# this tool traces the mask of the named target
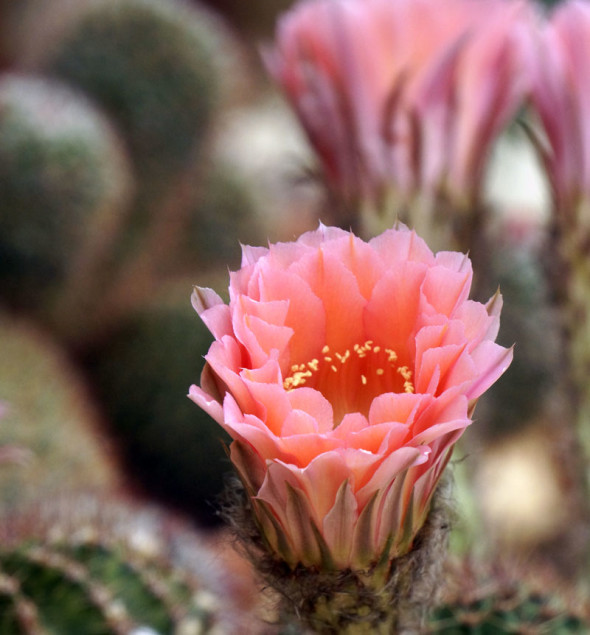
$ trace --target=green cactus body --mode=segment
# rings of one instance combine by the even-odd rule
[[[148,495],[193,514],[199,521],[215,523],[214,502],[222,490],[224,473],[231,469],[219,439],[230,440],[208,415],[196,412],[187,395],[190,385],[198,381],[211,340],[211,334],[199,320],[186,298],[187,284],[182,286],[183,304],[162,298],[128,322],[125,327],[88,357],[85,364],[121,452],[128,473]]]
[[[126,161],[116,136],[104,118],[85,100],[65,87],[41,79],[8,75],[0,80],[0,244],[0,295],[8,305],[39,311],[45,309],[55,293],[81,265],[90,240],[95,241],[97,233],[107,233],[118,220],[117,215],[129,189],[129,176]]]
[[[31,454],[26,461],[18,463],[0,462],[0,517],[11,515],[18,507],[44,497],[50,498],[57,493],[80,487],[92,490],[111,491],[121,486],[121,479],[114,468],[109,446],[97,432],[101,421],[96,407],[89,397],[87,388],[63,352],[51,339],[21,321],[15,321],[0,314],[0,400],[6,404],[6,410],[0,422],[0,446],[9,445],[26,449]]]
[[[529,583],[515,578],[505,572],[483,578],[474,577],[473,572],[467,569],[454,571],[453,577],[457,587],[432,613],[428,632],[440,635],[500,635],[510,633],[518,634],[581,635],[589,632],[590,624],[582,613],[572,608],[555,590],[549,591],[555,584],[545,584],[543,591],[538,591]]]
[[[142,628],[161,635],[176,633],[206,634],[212,632],[219,620],[216,614],[219,604],[214,594],[193,576],[170,560],[169,545],[148,553],[133,544],[134,534],[138,529],[133,514],[138,510],[98,500],[95,512],[107,514],[100,529],[92,518],[77,518],[77,504],[85,502],[74,498],[60,507],[60,512],[72,515],[57,532],[56,518],[46,527],[30,527],[41,521],[37,518],[9,531],[23,534],[22,538],[9,537],[8,544],[0,548],[0,632],[6,635],[80,635],[126,635]],[[151,517],[149,532],[159,533],[163,530],[156,517]],[[233,609],[228,603],[228,614]]]
[[[178,253],[178,260],[185,270],[185,274],[199,270],[222,266],[234,269],[239,267],[241,259],[240,244],[258,244],[264,241],[261,220],[258,216],[254,197],[245,180],[241,179],[231,167],[220,162],[209,166],[202,180],[196,184],[194,197],[195,202],[190,214],[185,232],[181,238]]]
[[[79,88],[104,108],[114,120],[126,139],[147,199],[154,194],[154,187],[161,187],[176,173],[181,170],[204,142],[216,102],[217,84],[212,58],[211,23],[202,24],[199,14],[178,3],[153,0],[105,0],[84,4],[76,9],[74,16],[64,33],[40,62],[46,71]]]

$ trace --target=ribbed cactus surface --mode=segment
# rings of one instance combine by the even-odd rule
[[[34,542],[11,551],[6,549],[0,555],[0,632],[5,634],[78,633],[92,634],[127,633],[141,626],[148,627],[158,633],[173,633],[194,623],[198,633],[206,633],[214,620],[208,606],[211,594],[192,589],[188,584],[161,565],[139,557],[128,550],[90,542],[74,545],[62,544],[48,545]]]
[[[4,635],[124,635],[144,633],[163,635],[201,635],[226,632],[235,617],[235,600],[229,585],[222,602],[219,596],[224,584],[224,570],[191,566],[191,560],[207,560],[199,537],[183,526],[165,519],[157,510],[138,507],[122,501],[112,501],[80,495],[46,502],[30,513],[3,522],[0,528],[0,632]]]
[[[560,635],[582,635],[590,632],[590,624],[585,613],[573,604],[565,592],[560,592],[554,581],[537,579],[534,585],[529,581],[503,571],[489,572],[485,575],[477,574],[468,565],[457,568],[447,580],[449,588],[444,599],[432,614],[428,632],[440,635],[501,635],[506,633]]]

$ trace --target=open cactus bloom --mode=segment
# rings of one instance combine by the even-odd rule
[[[501,297],[497,294],[485,305],[468,299],[472,278],[471,261],[462,253],[442,252],[434,255],[423,240],[403,226],[387,231],[368,243],[341,229],[322,226],[290,243],[272,244],[269,248],[243,247],[242,269],[230,275],[229,306],[213,290],[196,288],[192,303],[216,339],[208,352],[200,386],[191,386],[189,396],[219,422],[231,436],[230,456],[249,494],[258,524],[269,547],[292,567],[298,565],[357,569],[407,553],[429,510],[429,504],[454,445],[468,425],[477,398],[508,368],[513,352],[493,342],[498,332]]]

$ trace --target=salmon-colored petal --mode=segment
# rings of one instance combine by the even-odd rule
[[[270,301],[286,300],[288,304],[288,309],[285,325],[291,328],[293,332],[289,345],[291,363],[308,361],[317,355],[325,343],[326,339],[326,312],[322,300],[314,294],[309,283],[296,274],[288,272],[270,273],[261,279],[261,300]]]
[[[367,503],[372,494],[385,486],[397,475],[405,471],[409,467],[426,461],[426,457],[423,449],[412,447],[403,447],[396,450],[384,458],[372,477],[357,493],[357,499],[361,508]]]
[[[309,433],[302,433],[282,438],[282,447],[286,457],[293,457],[288,459],[284,458],[298,467],[303,468],[307,466],[319,457],[330,451],[337,450],[343,443],[331,436],[311,432]]]
[[[268,248],[262,247],[245,245],[241,245],[242,258],[241,265],[242,268],[248,267],[249,265],[253,265],[261,258],[268,254]]]
[[[283,423],[281,431],[281,436],[286,437],[293,435],[312,434],[318,432],[318,425],[316,420],[312,416],[301,410],[293,410],[288,414]]]
[[[353,413],[347,413],[343,418],[339,425],[335,429],[333,433],[335,437],[346,441],[350,436],[359,431],[364,429],[370,425],[366,417],[361,412],[355,412]]]
[[[377,454],[385,454],[391,447],[396,448],[403,445],[410,432],[409,426],[403,423],[386,422],[369,426],[363,430],[353,434],[347,439],[347,447],[352,448],[360,449]]]
[[[441,313],[447,316],[452,316],[455,310],[466,300],[469,293],[472,278],[471,269],[459,271],[454,271],[443,267],[438,266],[429,268],[425,275],[422,287],[423,298],[437,313]]]
[[[251,398],[257,405],[255,414],[264,420],[269,431],[277,435],[280,435],[283,423],[292,409],[286,392],[280,383],[267,383],[254,381],[250,372],[250,377],[246,376],[243,381],[248,390]]]
[[[342,456],[337,451],[330,451],[315,458],[309,465],[302,467],[287,464],[281,461],[275,461],[268,464],[268,474],[264,484],[259,491],[259,496],[263,499],[268,501],[274,506],[285,505],[287,494],[283,484],[289,483],[292,487],[296,487],[303,491],[310,504],[313,519],[319,526],[324,516],[328,513],[335,503],[337,493],[342,483],[346,481],[349,474],[346,464]]]
[[[331,316],[326,322],[324,343],[334,351],[344,351],[357,342],[364,342],[362,316],[366,301],[361,294],[355,277],[342,263],[338,258],[326,249],[321,247],[314,252],[304,256],[292,266],[290,270],[308,281],[315,295],[321,299],[326,316]]]
[[[371,240],[369,244],[374,248],[381,258],[386,268],[388,268],[397,263],[413,262],[422,263],[429,266],[433,264],[434,260],[434,255],[423,239],[419,237],[416,233],[403,226],[398,226],[397,230],[388,230]]]
[[[287,395],[292,408],[301,410],[313,417],[317,425],[317,432],[321,433],[325,433],[333,429],[334,421],[332,405],[319,391],[309,388],[304,387],[291,390]]]
[[[418,408],[424,401],[424,396],[420,394],[406,393],[399,394],[391,393],[387,393],[377,397],[373,402],[369,414],[369,420],[372,426],[382,423],[403,423],[407,425],[411,425],[416,415]]]
[[[322,525],[322,532],[331,548],[331,554],[337,567],[346,568],[350,562],[350,556],[358,512],[358,504],[348,481],[344,481],[340,487],[333,507],[324,517]]]
[[[478,376],[468,391],[467,396],[471,399],[475,399],[485,392],[507,369],[511,362],[513,357],[513,348],[507,349],[491,341],[484,341],[472,352],[471,357],[475,364],[478,371]]]
[[[195,286],[191,298],[191,303],[193,307],[200,316],[206,310],[219,305],[225,306],[223,299],[212,289]]]
[[[392,266],[375,287],[370,300],[365,310],[364,317],[365,330],[368,338],[380,344],[395,351],[398,356],[405,361],[407,355],[409,340],[414,335],[420,303],[420,286],[426,273],[426,268],[422,263],[402,262]]]
[[[370,297],[376,284],[383,275],[385,268],[384,264],[377,251],[368,244],[358,238],[349,232],[347,235],[330,243],[329,249],[338,259],[353,275],[357,283],[360,292],[367,301]]]
[[[464,324],[464,337],[469,343],[466,349],[470,351],[484,339],[495,339],[499,328],[499,316],[490,316],[485,306],[480,303],[468,300],[461,305],[455,313],[455,318]]]
[[[204,410],[217,422],[222,425],[224,421],[223,416],[223,410],[222,405],[199,387],[195,385],[192,385],[189,390],[188,397]]]

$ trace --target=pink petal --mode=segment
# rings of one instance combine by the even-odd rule
[[[333,429],[334,422],[332,405],[319,391],[304,387],[291,390],[287,395],[292,408],[301,410],[313,417],[317,425],[317,432],[324,433]]]
[[[313,253],[306,255],[291,267],[291,271],[307,280],[316,296],[322,299],[322,304],[326,318],[325,337],[325,342],[333,351],[344,351],[356,342],[364,342],[364,333],[362,329],[362,315],[366,302],[360,292],[356,279],[348,269],[344,267],[340,260],[327,250],[319,249]]]
[[[188,397],[204,410],[216,421],[223,426],[223,409],[220,403],[205,392],[199,387],[195,385],[192,385],[189,390]]]
[[[367,337],[383,346],[394,350],[402,361],[408,348],[408,343],[415,330],[420,300],[420,285],[426,272],[425,266],[418,263],[407,262],[394,264],[375,287],[373,294],[365,310],[364,320]]]
[[[345,568],[350,565],[350,555],[356,522],[354,522],[358,515],[358,504],[349,484],[346,480],[339,489],[334,505],[324,518],[322,526],[322,532],[330,549],[336,567]]]

